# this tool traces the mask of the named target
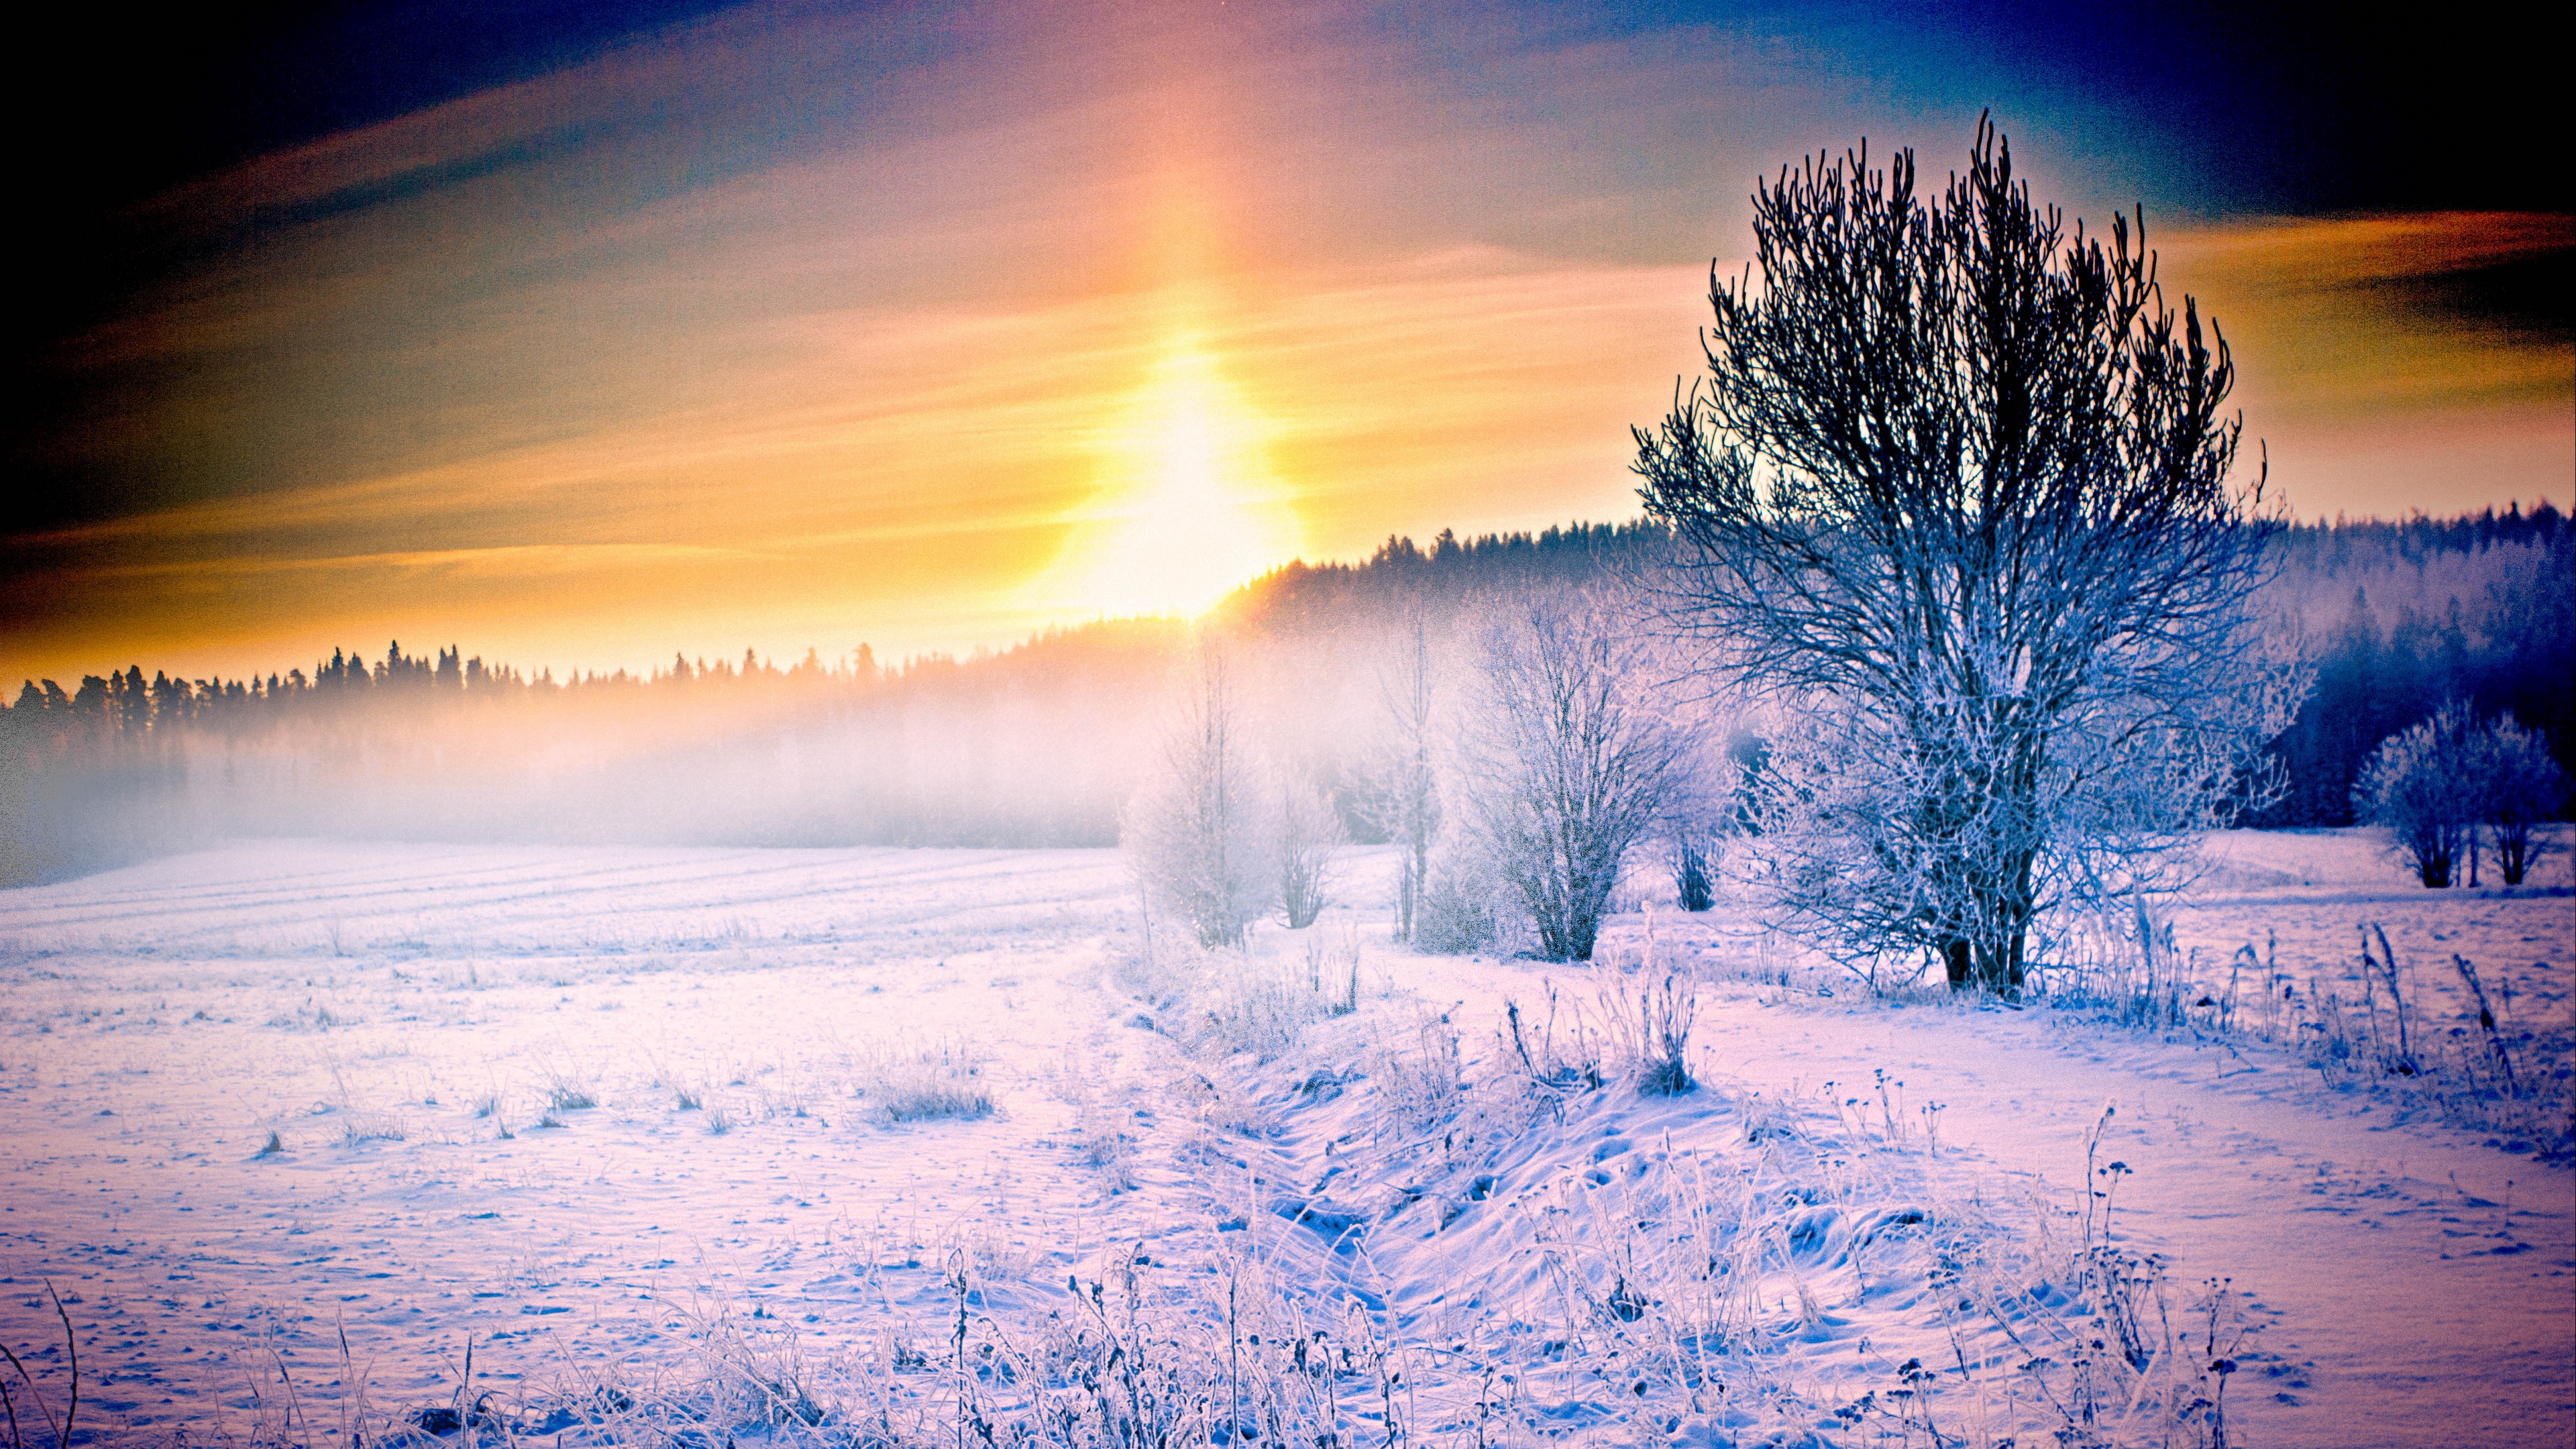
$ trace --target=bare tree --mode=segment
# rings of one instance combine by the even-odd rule
[[[1287,928],[1299,931],[1310,926],[1330,900],[1333,860],[1347,838],[1334,803],[1309,772],[1285,768],[1278,775],[1279,803],[1275,819],[1277,826],[1278,899]]]
[[[1370,817],[1401,849],[1397,898],[1398,939],[1412,940],[1416,935],[1418,910],[1430,875],[1432,851],[1443,817],[1435,760],[1437,751],[1436,684],[1428,622],[1418,610],[1406,618],[1393,667],[1380,676],[1381,706],[1387,732],[1374,772]]]
[[[1142,886],[1153,905],[1189,921],[1203,946],[1241,945],[1247,926],[1270,907],[1279,878],[1272,858],[1259,772],[1241,729],[1222,645],[1203,637],[1186,664],[1156,770],[1129,806],[1121,834]]]
[[[1485,851],[1532,920],[1542,954],[1552,960],[1588,960],[1623,858],[1654,824],[1694,738],[1676,714],[1645,696],[1655,677],[1645,658],[1645,646],[1602,599],[1568,590],[1550,590],[1489,604],[1481,641],[1482,695],[1466,726],[1463,756],[1470,805]]]
[[[2158,853],[2225,819],[2230,803],[2262,792],[2257,753],[2305,689],[2296,667],[2268,661],[2244,606],[2263,576],[2261,485],[2228,486],[2242,424],[2220,414],[2234,377],[2226,344],[2185,299],[2180,317],[2164,302],[2142,234],[2117,219],[2107,245],[2032,201],[2000,137],[1982,121],[1965,173],[1930,203],[1917,197],[1911,152],[1872,172],[1865,151],[1784,171],[1754,195],[1756,264],[1738,281],[1712,280],[1707,375],[1653,433],[1636,430],[1645,502],[1681,543],[1668,614],[1798,725],[1770,742],[1764,848],[1779,860],[1787,904],[1847,958],[1919,947],[1942,961],[1952,983],[2018,993],[2032,921],[2058,899],[2158,885]]]

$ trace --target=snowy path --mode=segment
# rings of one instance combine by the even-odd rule
[[[2118,1107],[2101,1156],[2130,1164],[2115,1201],[2121,1240],[2169,1256],[2178,1283],[2229,1277],[2273,1323],[2258,1336],[2274,1361],[2236,1387],[2248,1443],[2276,1446],[2565,1445],[2576,1417],[2576,1188],[2567,1171],[2506,1157],[2457,1130],[2389,1125],[2375,1112],[2342,1110],[2313,1089],[2314,1076],[2283,1066],[2076,1029],[2042,1016],[1931,1011],[1809,1012],[1734,1002],[1701,1018],[1711,1058],[1782,1089],[1830,1071],[1885,1070],[1914,1102],[1940,1102],[1940,1136],[1948,1153],[2067,1186],[2083,1177],[2084,1137],[2106,1101]]]
[[[2399,1449],[2426,1445],[2565,1446],[2576,1433],[2576,1176],[2487,1146],[2485,1137],[2438,1125],[2394,1122],[2386,1109],[2320,1089],[2315,1074],[2277,1056],[2179,1044],[2035,1011],[1884,1006],[1720,983],[1704,988],[1692,1054],[1705,1077],[1796,1101],[1859,1097],[1877,1120],[1875,1072],[1890,1078],[1902,1123],[1938,1103],[1937,1177],[1960,1197],[2013,1180],[2043,1186],[2053,1201],[2073,1202],[2085,1169],[2085,1139],[2107,1105],[2117,1106],[2099,1157],[2128,1165],[2115,1199],[2117,1241],[2168,1259],[2176,1307],[2206,1279],[2231,1279],[2246,1303],[2245,1375],[2232,1388],[2229,1411],[2247,1443],[2281,1449]],[[1406,982],[1473,1020],[1539,996],[1543,979],[1578,985],[1561,966],[1421,963]],[[2518,938],[2533,921],[2566,922],[2571,903],[2563,896],[2522,902],[2504,923]],[[2569,949],[2565,931],[2543,953],[2563,988]],[[1635,948],[1631,922],[1609,948]]]

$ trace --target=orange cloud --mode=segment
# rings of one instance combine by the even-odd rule
[[[128,648],[239,670],[262,629],[215,641],[198,621],[373,618],[366,634],[460,633],[469,612],[480,641],[516,614],[542,615],[542,626],[509,629],[532,640],[633,637],[605,658],[568,655],[560,643],[516,658],[562,665],[641,662],[676,646],[707,653],[874,642],[881,651],[985,643],[1091,609],[1038,588],[1086,522],[1114,510],[1158,445],[1125,435],[1168,343],[1173,301],[1150,291],[1009,311],[845,309],[752,325],[730,340],[730,375],[702,380],[720,402],[398,472],[213,500],[22,539],[37,568],[11,603],[42,614],[31,595],[115,597]],[[1362,553],[1389,530],[1498,526],[1631,511],[1624,431],[1689,365],[1701,277],[1695,268],[1564,268],[1484,249],[1425,259],[1405,268],[1255,278],[1202,305],[1192,334],[1264,427],[1268,490],[1319,557]]]
[[[12,534],[0,586],[0,679],[137,661],[201,673],[276,668],[336,645],[439,638],[532,667],[630,667],[689,654],[967,648],[1109,603],[1098,561],[1136,544],[1135,514],[1178,474],[1206,473],[1211,534],[1337,557],[1394,533],[1517,527],[1632,514],[1626,426],[1658,416],[1697,356],[1708,253],[1742,251],[1749,182],[1801,150],[1891,128],[1796,46],[1536,44],[1501,21],[1468,65],[1350,10],[1056,5],[952,16],[758,3],[620,47],[591,62],[257,160],[163,198],[151,221],[198,238],[205,259],[73,348],[71,366],[102,380],[98,415],[52,440],[59,455],[140,483],[132,507],[85,524]],[[2565,244],[2564,222],[2469,219],[2269,223],[2162,236],[2169,282],[2203,294],[2237,343],[2249,420],[2303,509],[2448,507],[2566,477],[2566,348],[2488,337],[2432,317],[2386,283]],[[1170,361],[1185,349],[1205,364],[1194,402],[1173,403]],[[1944,147],[1963,139],[1974,111],[1902,122]]]
[[[2564,255],[2576,247],[2576,217],[2446,213],[2327,219],[2271,219],[2159,237],[2168,291],[2193,293],[2233,342],[2249,436],[2268,441],[2276,485],[2304,515],[2456,511],[2549,495],[2564,507],[2576,467],[2576,350],[2566,338],[2454,305],[2446,293],[2462,275]]]

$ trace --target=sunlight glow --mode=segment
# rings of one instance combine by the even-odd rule
[[[1123,421],[1105,434],[1103,486],[1038,590],[1048,607],[1109,615],[1202,613],[1237,587],[1298,554],[1303,533],[1263,455],[1268,428],[1197,340],[1184,333],[1170,346]]]

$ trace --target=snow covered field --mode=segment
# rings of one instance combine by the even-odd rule
[[[2576,1180],[2408,1086],[2339,1085],[2247,1031],[2146,1030],[2071,1011],[1874,999],[1741,914],[1622,916],[1595,968],[1414,956],[1385,941],[1386,858],[1354,856],[1339,908],[1309,932],[1257,934],[1249,959],[1211,961],[1145,938],[1114,852],[641,850],[263,842],[0,895],[0,1336],[59,1415],[73,1376],[50,1286],[78,1336],[81,1438],[343,1441],[350,1422],[584,1442],[686,1421],[710,1443],[894,1427],[976,1439],[954,1396],[998,1423],[1077,1423],[1101,1341],[1217,1399],[1195,1432],[1232,1416],[1336,1424],[1347,1439],[1728,1443],[2207,1442],[2219,1396],[2229,1443],[2263,1446],[2565,1445],[2576,1428]],[[2475,1044],[2454,951],[2476,963],[2532,1073],[2566,1066],[2575,912],[2564,853],[2524,892],[2418,890],[2363,836],[2244,834],[2216,842],[2214,869],[2169,925],[2202,981],[2250,942],[2297,991],[2358,997],[2356,927],[2379,922],[2402,962],[2416,1032]],[[1631,1081],[1636,1016],[1673,969],[1696,1004],[1684,1094],[1643,1095]],[[23,1380],[13,1402],[30,1444],[49,1442]]]

